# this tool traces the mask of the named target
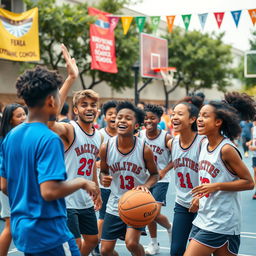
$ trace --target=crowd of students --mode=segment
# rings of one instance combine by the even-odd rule
[[[256,113],[254,100],[246,94],[234,93],[226,93],[224,101],[211,101],[203,105],[203,97],[191,96],[183,98],[174,106],[170,120],[175,136],[159,128],[164,109],[156,105],[146,104],[143,110],[128,101],[117,102],[113,101],[106,102],[102,108],[107,127],[97,130],[93,124],[98,113],[99,94],[90,89],[75,92],[73,98],[73,109],[76,120],[67,120],[66,113],[62,113],[60,120],[57,119],[66,99],[68,93],[78,75],[75,59],[71,58],[65,46],[61,46],[67,66],[68,77],[63,83],[58,73],[39,66],[32,70],[27,70],[16,81],[17,95],[24,100],[26,107],[15,104],[5,107],[0,129],[1,137],[1,166],[0,171],[3,209],[2,215],[7,222],[0,238],[0,255],[6,255],[12,238],[16,247],[26,255],[44,256],[49,255],[118,255],[115,247],[117,239],[124,239],[128,251],[133,255],[156,255],[160,250],[157,240],[157,223],[164,227],[168,235],[170,246],[170,255],[201,256],[219,255],[224,256],[237,255],[240,243],[240,228],[241,224],[239,191],[254,189],[254,182],[234,142],[241,132],[240,120],[253,120]],[[159,211],[153,223],[148,226],[151,240],[145,251],[139,237],[146,229],[127,226],[120,218],[118,212],[118,199],[129,189],[142,190],[153,194],[159,206]],[[176,194],[173,223],[161,211],[167,200],[166,196],[170,180],[170,171],[174,171]],[[248,141],[251,150],[256,150],[255,141]],[[99,209],[99,220],[95,213]],[[143,123],[144,130],[140,129]]]

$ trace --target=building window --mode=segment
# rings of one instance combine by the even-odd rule
[[[1,8],[11,11],[11,12],[20,13],[25,11],[25,6],[23,2],[23,0],[0,0],[0,4]]]

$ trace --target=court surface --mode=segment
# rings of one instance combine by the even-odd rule
[[[255,216],[256,210],[256,200],[252,200],[253,191],[246,191],[241,193],[242,203],[241,201],[242,209],[242,223],[241,244],[240,248],[239,255],[244,256],[256,256],[256,220]],[[170,183],[168,192],[167,197],[167,206],[162,208],[162,213],[169,217],[169,220],[172,221],[174,203],[175,199],[175,195],[173,177],[172,173],[172,180]],[[159,256],[165,256],[169,255],[169,248],[168,239],[167,235],[166,230],[159,226],[158,227],[158,241],[160,244],[161,252],[160,250]],[[127,256],[131,254],[127,250],[123,241],[118,240],[116,248],[120,256]],[[8,255],[14,256],[18,256],[23,255],[20,251],[19,253],[13,244],[12,244]],[[150,241],[149,234],[145,237],[141,237],[141,243],[146,247]],[[245,163],[246,163],[250,170],[253,176],[253,170],[251,166],[251,157],[247,158],[244,158]],[[4,222],[0,220],[0,230],[2,230]]]

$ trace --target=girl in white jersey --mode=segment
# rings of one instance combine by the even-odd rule
[[[145,251],[147,255],[154,255],[159,253],[160,249],[159,245],[157,241],[157,223],[166,228],[168,233],[169,241],[171,240],[171,225],[167,217],[160,213],[162,205],[166,206],[166,196],[169,184],[170,178],[169,171],[172,165],[170,156],[170,152],[167,146],[168,141],[171,139],[171,135],[166,132],[166,131],[158,129],[158,125],[160,121],[163,114],[163,110],[160,106],[148,104],[144,109],[146,115],[144,122],[145,130],[140,131],[138,136],[146,141],[147,145],[152,149],[159,173],[160,179],[150,190],[155,199],[159,204],[159,213],[153,222],[148,225],[149,233],[150,231],[151,241]]]
[[[185,251],[190,231],[192,226],[192,222],[196,215],[198,201],[192,202],[192,197],[191,190],[198,185],[198,159],[202,140],[202,136],[197,134],[196,119],[203,101],[200,97],[187,97],[183,99],[174,107],[171,119],[174,132],[179,134],[169,141],[168,146],[171,152],[173,166],[173,170],[175,174],[175,182],[176,196],[173,222],[171,247],[170,254],[173,256],[182,256]]]
[[[157,168],[153,158],[153,151],[147,146],[146,146],[144,141],[134,136],[134,133],[139,127],[144,120],[144,112],[136,107],[131,102],[122,102],[117,107],[116,127],[118,135],[110,139],[107,144],[103,144],[100,152],[101,166],[101,183],[106,187],[111,186],[111,193],[107,204],[107,208],[103,226],[101,246],[101,255],[116,255],[117,253],[113,254],[117,238],[126,232],[125,238],[126,246],[133,256],[141,256],[145,254],[143,247],[139,242],[142,229],[140,228],[127,227],[127,232],[126,229],[126,225],[120,218],[118,214],[118,202],[120,197],[127,191],[133,189],[140,189],[149,192],[149,188],[157,182],[158,178]]]
[[[221,102],[210,102],[201,109],[197,122],[199,134],[208,136],[203,142],[199,158],[198,168],[200,181],[201,184],[192,190],[193,196],[200,196],[200,204],[197,216],[193,223],[190,238],[192,239],[184,255],[187,256],[210,256],[212,253],[217,256],[229,256],[238,254],[240,239],[241,216],[239,195],[238,191],[248,190],[254,188],[254,183],[248,169],[242,160],[239,152],[232,142],[240,133],[241,129],[239,125],[239,117],[246,120],[251,120],[255,114],[255,105],[253,100],[246,94],[232,93],[225,94],[225,101]]]

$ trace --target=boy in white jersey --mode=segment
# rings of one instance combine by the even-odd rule
[[[111,193],[108,202],[103,228],[101,246],[101,255],[105,256],[116,255],[118,254],[114,250],[117,238],[126,232],[125,239],[127,249],[131,252],[132,255],[140,256],[145,254],[143,246],[139,242],[142,229],[138,229],[126,226],[126,225],[120,218],[118,212],[118,202],[120,197],[127,191],[131,189],[140,189],[149,193],[149,188],[157,182],[158,178],[157,168],[153,158],[153,151],[147,146],[146,146],[144,141],[134,136],[134,132],[137,130],[144,119],[144,112],[136,107],[131,102],[122,102],[117,107],[116,127],[118,135],[108,140],[108,143],[103,145],[100,152],[101,164],[101,183],[106,187],[111,186]]]
[[[242,160],[241,155],[235,146],[232,142],[240,133],[239,119],[250,120],[255,116],[255,104],[252,98],[245,94],[234,93],[225,94],[225,101],[220,102],[212,101],[201,108],[197,122],[198,129],[198,133],[208,137],[203,141],[199,159],[198,167],[200,182],[202,184],[192,189],[193,196],[199,196],[200,200],[198,213],[194,221],[190,236],[191,240],[185,253],[184,256],[212,255],[210,254],[230,256],[238,254],[240,242],[241,216],[240,198],[238,191],[253,189],[254,183],[252,178],[248,169]]]
[[[170,244],[171,238],[171,225],[167,217],[160,213],[162,205],[166,206],[166,196],[169,184],[170,178],[169,171],[172,167],[170,152],[167,146],[168,141],[171,139],[171,135],[166,132],[166,131],[158,129],[158,125],[160,121],[163,114],[163,110],[160,106],[148,104],[144,109],[146,115],[144,122],[145,130],[140,131],[138,136],[146,141],[147,145],[149,145],[153,152],[155,161],[156,162],[160,178],[160,179],[150,190],[155,199],[159,204],[159,213],[153,222],[148,225],[149,232],[152,240],[148,246],[145,251],[147,255],[154,255],[159,253],[160,249],[159,245],[157,241],[157,223],[167,229]]]
[[[115,123],[116,115],[116,110],[117,102],[115,101],[107,101],[102,107],[102,111],[104,115],[104,119],[106,123],[106,127],[105,128],[101,128],[99,131],[103,137],[103,143],[107,143],[108,140],[114,136],[118,135],[117,134]],[[102,206],[100,210],[99,211],[98,228],[99,232],[99,239],[100,241],[102,230],[102,228],[104,220],[106,209],[107,202],[111,191],[109,187],[105,187],[100,184],[99,183],[101,193],[102,201]],[[99,245],[92,251],[92,255],[97,256],[95,255],[100,255],[99,249]],[[97,161],[97,166],[99,166],[101,161]],[[97,170],[100,171],[100,168]]]
[[[247,143],[247,145],[249,148],[249,150],[253,152],[252,161],[252,166],[254,170],[254,181],[256,184],[256,115],[253,120],[253,125],[251,133],[252,135],[252,140]],[[256,200],[256,192],[255,192],[252,198],[254,200]]]
[[[72,121],[69,123],[49,122],[49,127],[58,134],[61,138],[65,148],[65,161],[67,172],[67,177],[69,181],[77,177],[81,177],[88,180],[92,180],[98,185],[95,161],[99,153],[100,146],[102,141],[102,137],[98,130],[93,127],[93,123],[97,113],[99,97],[97,93],[92,90],[83,90],[75,93],[73,97],[73,110],[77,117],[77,121]],[[65,198],[67,208],[68,220],[68,227],[73,234],[80,249],[82,255],[87,255],[98,245],[98,236],[97,219],[95,213],[101,206],[101,196],[98,197],[95,203],[95,210],[94,207],[94,203],[89,194],[81,190],[79,190]],[[63,103],[69,88],[69,87],[65,87],[60,90]]]
[[[179,134],[169,141],[168,146],[171,152],[173,164],[173,172],[174,170],[176,196],[173,221],[172,236],[170,255],[173,256],[182,256],[185,252],[187,243],[193,220],[194,220],[198,206],[198,201],[192,199],[191,189],[198,185],[198,159],[201,146],[202,136],[197,134],[196,119],[198,115],[200,107],[202,103],[202,98],[198,99],[194,97],[187,97],[181,100],[174,108],[171,120],[173,127],[173,131]]]

